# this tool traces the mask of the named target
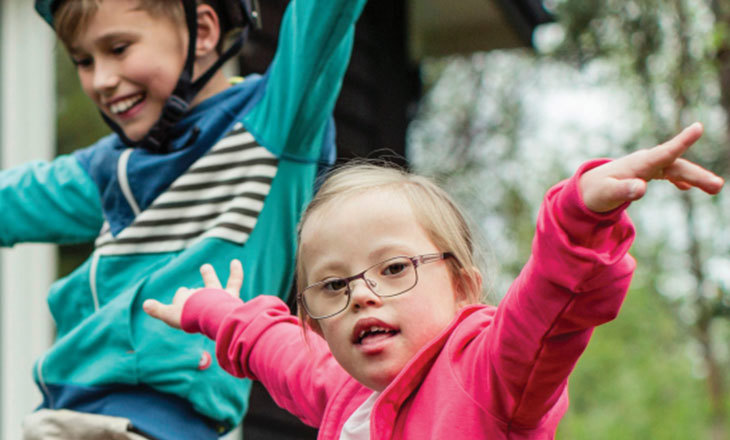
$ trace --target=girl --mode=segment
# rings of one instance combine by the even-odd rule
[[[701,136],[702,126],[696,123],[665,144],[611,161],[592,161],[581,167],[574,177],[555,186],[547,194],[539,216],[532,256],[498,308],[480,304],[481,277],[473,262],[472,238],[461,214],[446,193],[426,179],[395,170],[366,165],[345,167],[327,179],[306,211],[300,225],[298,263],[299,319],[291,316],[284,302],[273,296],[260,296],[244,304],[236,297],[243,278],[240,262],[234,261],[225,291],[210,266],[201,268],[206,290],[179,289],[171,306],[150,300],[144,305],[147,313],[187,332],[201,332],[215,340],[220,364],[233,375],[261,380],[278,404],[319,430],[320,439],[552,439],[568,404],[567,380],[595,327],[617,316],[636,263],[627,253],[635,232],[625,210],[628,202],[641,198],[650,179],[668,179],[682,190],[696,187],[715,195],[724,181],[708,171],[679,157]]]

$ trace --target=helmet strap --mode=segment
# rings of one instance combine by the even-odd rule
[[[131,147],[140,147],[154,153],[165,153],[170,151],[170,142],[183,134],[174,132],[173,128],[188,112],[191,102],[224,63],[236,55],[242,48],[248,33],[248,27],[244,28],[238,35],[230,46],[216,61],[209,69],[193,82],[193,69],[196,56],[197,28],[197,6],[195,0],[182,0],[189,34],[189,41],[186,61],[175,88],[163,107],[159,118],[146,135],[140,141],[132,141],[124,132],[121,127],[102,112],[103,119],[117,134],[123,143]]]

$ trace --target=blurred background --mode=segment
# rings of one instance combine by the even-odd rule
[[[529,255],[537,210],[547,188],[572,174],[581,162],[594,157],[614,157],[667,140],[683,127],[699,119],[705,126],[705,134],[687,156],[728,180],[730,170],[730,0],[410,0],[371,0],[358,24],[355,48],[336,113],[340,162],[356,156],[386,158],[438,179],[466,208],[483,241],[485,270],[490,278],[490,300],[497,304]],[[730,439],[728,388],[730,368],[730,193],[712,197],[698,191],[680,192],[660,181],[629,211],[638,229],[632,252],[639,262],[631,290],[618,319],[597,329],[570,382],[571,406],[558,431],[558,439]],[[68,57],[26,0],[0,0],[0,164],[5,168],[30,159],[47,159],[87,145],[108,132],[90,101],[82,94]],[[69,272],[91,251],[87,245],[58,247],[27,245],[0,252],[0,438],[17,438],[19,419],[41,401],[30,380],[31,363],[52,340],[53,327],[45,305],[45,293],[52,280]],[[256,387],[246,421],[245,439],[316,438],[316,431],[304,427],[276,408],[262,389]],[[229,73],[264,72],[273,54],[285,0],[263,0],[264,30],[255,34]]]

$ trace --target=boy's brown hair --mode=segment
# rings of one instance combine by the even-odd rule
[[[68,48],[87,27],[91,19],[96,13],[103,0],[68,0],[60,2],[54,13],[54,27],[59,38]],[[180,0],[138,0],[138,9],[146,11],[153,17],[168,18],[182,26],[186,25],[183,6]]]

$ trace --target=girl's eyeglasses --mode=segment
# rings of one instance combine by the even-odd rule
[[[391,297],[399,295],[408,291],[415,287],[418,281],[417,269],[419,265],[426,264],[442,260],[454,256],[449,252],[435,253],[409,257],[403,256],[393,257],[374,265],[355,275],[345,278],[330,278],[310,285],[297,294],[297,298],[303,306],[305,311],[312,319],[319,320],[334,316],[347,309],[351,300],[351,282],[358,279],[362,279],[370,290],[379,297]]]

